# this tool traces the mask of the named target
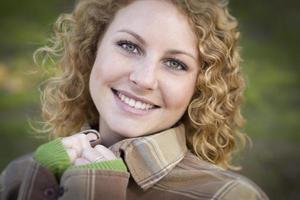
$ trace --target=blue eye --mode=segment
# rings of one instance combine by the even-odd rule
[[[168,59],[166,62],[167,66],[171,68],[171,69],[178,70],[182,70],[186,71],[188,68],[183,62],[177,59],[171,58],[173,59]]]
[[[135,44],[131,42],[126,40],[121,40],[123,41],[118,41],[117,44],[119,46],[126,51],[130,53],[136,54],[140,54],[141,51],[139,47]]]

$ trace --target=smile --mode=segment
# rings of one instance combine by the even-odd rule
[[[113,93],[124,103],[132,108],[140,110],[144,110],[145,111],[150,110],[156,108],[158,108],[159,107],[153,104],[148,103],[142,100],[131,97],[121,92],[114,89],[112,89]]]

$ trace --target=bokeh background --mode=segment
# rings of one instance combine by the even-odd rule
[[[241,173],[251,178],[268,194],[271,199],[293,200],[300,199],[300,111],[300,72],[300,47],[300,3],[296,0],[271,0],[249,1],[231,0],[230,5],[231,11],[240,21],[242,56],[244,60],[242,64],[243,70],[247,76],[246,100],[243,112],[247,119],[247,124],[245,131],[253,138],[253,147],[244,151],[237,159],[241,162],[243,169]],[[51,32],[52,25],[58,15],[63,12],[69,12],[73,9],[74,0],[53,0],[49,1],[31,0],[22,1],[16,0],[2,0],[0,6],[0,155],[0,170],[4,169],[10,160],[28,152],[32,152],[43,140],[34,137],[28,123],[28,119],[39,119],[39,96],[38,85],[46,76],[41,69],[33,64],[32,55],[34,50],[46,43],[47,39]]]

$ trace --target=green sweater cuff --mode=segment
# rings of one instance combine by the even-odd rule
[[[42,166],[47,167],[50,171],[56,175],[60,176],[71,164],[69,157],[61,141],[61,138],[58,138],[54,140],[42,145],[35,151],[34,155],[34,159],[36,159]]]
[[[126,172],[127,170],[127,168],[122,159],[115,159],[113,160],[108,160],[92,163],[82,165],[72,166],[68,169],[93,169],[106,170],[110,170]]]

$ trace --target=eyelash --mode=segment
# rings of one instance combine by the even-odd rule
[[[140,55],[144,54],[143,53],[140,47],[132,42],[127,40],[121,40],[117,42],[117,45],[121,48],[127,52],[131,54]],[[179,64],[179,68],[175,67],[171,67],[170,64],[168,67],[175,70],[182,71],[180,70],[187,71],[188,68],[186,64],[180,60],[175,58],[168,58],[167,60],[166,58],[166,63],[173,62]],[[132,45],[135,49],[134,50],[130,50],[128,49],[128,45]],[[137,52],[134,52],[136,48]],[[124,46],[125,45],[127,46]]]
[[[179,70],[187,71],[188,68],[186,64],[185,64],[181,61],[175,58],[169,58],[171,59],[167,59],[166,62],[174,62],[174,61],[178,64],[179,64],[180,69],[176,67],[175,68],[170,66],[169,67],[173,69],[177,70],[181,71]]]
[[[127,40],[120,40],[122,41],[118,41],[117,44],[119,47],[123,49],[129,53],[134,54],[140,54],[141,56],[142,52],[139,46]],[[134,52],[134,51],[128,49],[128,46],[128,45],[132,45],[138,52]],[[122,46],[125,45],[127,46],[127,47]]]

